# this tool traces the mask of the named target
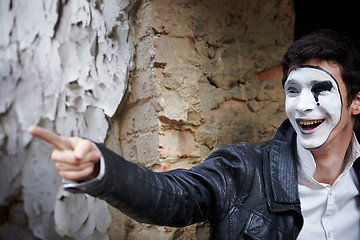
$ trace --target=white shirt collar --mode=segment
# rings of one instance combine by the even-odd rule
[[[311,152],[303,147],[297,139],[297,146],[298,166],[298,170],[299,182],[305,184],[317,185],[322,184],[317,182],[313,177],[316,169],[316,163],[313,156]],[[351,168],[356,159],[360,156],[360,145],[357,140],[355,135],[353,132],[353,136],[351,140],[350,146],[346,154],[345,159],[346,163],[343,171],[341,175],[346,174]],[[334,184],[336,183],[337,179]]]

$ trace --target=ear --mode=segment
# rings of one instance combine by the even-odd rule
[[[358,92],[357,96],[355,98],[352,102],[351,106],[349,107],[351,107],[351,111],[353,115],[358,115],[360,112],[360,92]]]

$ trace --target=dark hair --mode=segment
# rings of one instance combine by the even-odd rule
[[[355,41],[347,37],[341,35],[329,29],[323,29],[311,33],[299,39],[293,43],[283,57],[281,62],[283,69],[283,77],[282,81],[284,85],[287,78],[289,70],[295,66],[304,64],[307,61],[313,59],[325,60],[331,63],[336,63],[340,66],[341,75],[347,90],[347,101],[349,106],[360,90],[360,55],[358,42]]]

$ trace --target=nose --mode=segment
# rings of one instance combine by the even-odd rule
[[[300,94],[298,100],[296,107],[296,111],[300,113],[310,112],[314,110],[317,104],[313,95],[310,91],[303,90]]]

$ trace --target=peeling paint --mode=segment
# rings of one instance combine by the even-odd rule
[[[82,194],[71,194],[61,189],[58,194],[55,209],[58,214],[55,215],[55,220],[57,232],[63,237],[70,237],[74,239],[84,239],[84,235],[87,239],[91,238],[98,239],[108,239],[107,233],[107,229],[110,224],[110,218],[102,213],[107,212],[107,207],[101,200]]]
[[[58,239],[65,235],[70,239],[108,239],[106,231],[111,221],[106,203],[85,195],[70,195],[62,196],[61,201],[56,197],[61,180],[50,158],[52,147],[41,141],[32,139],[26,130],[31,125],[40,125],[66,136],[79,136],[86,137],[98,142],[104,142],[109,126],[107,119],[113,116],[124,94],[127,84],[127,76],[131,59],[130,45],[127,41],[129,30],[127,14],[133,1],[127,0],[106,0],[102,1],[70,0],[35,0],[31,1],[3,0],[0,3],[0,169],[0,206],[6,207],[15,199],[22,201],[32,235],[40,239]],[[0,239],[5,228],[12,229],[7,236],[16,235],[19,227],[15,225],[9,228],[0,224]],[[83,215],[70,213],[83,211]],[[76,227],[75,222],[81,224]]]

